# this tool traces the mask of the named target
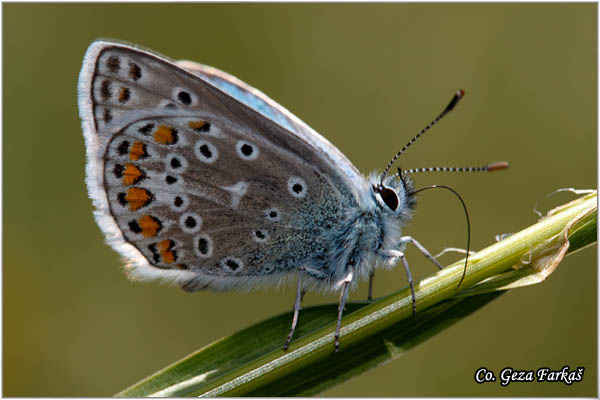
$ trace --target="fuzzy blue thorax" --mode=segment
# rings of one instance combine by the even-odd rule
[[[307,262],[306,273],[313,278],[315,285],[324,289],[337,289],[341,281],[347,277],[351,271],[353,275],[352,284],[356,285],[360,280],[366,279],[377,266],[392,267],[390,258],[381,253],[390,250],[400,250],[399,243],[403,228],[411,218],[416,206],[416,196],[411,194],[413,190],[413,182],[408,178],[401,179],[389,177],[384,180],[383,187],[388,196],[394,196],[388,205],[378,191],[379,175],[372,173],[367,180],[368,184],[358,193],[358,204],[351,204],[344,208],[343,216],[327,230],[322,231],[318,241],[323,244],[324,254],[320,252],[314,253]]]

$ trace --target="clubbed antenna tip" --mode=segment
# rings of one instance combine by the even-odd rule
[[[487,171],[490,172],[507,169],[509,166],[509,164],[507,162],[503,161],[498,161],[500,162],[495,162],[488,165],[487,167]]]
[[[416,135],[393,157],[384,170],[380,178],[380,185],[382,184],[385,177],[394,163],[402,153],[422,135],[432,127],[449,112],[452,111],[465,94],[465,90],[459,89],[455,94],[449,103],[443,111],[433,120],[424,128]]]
[[[444,114],[453,110],[453,109],[459,101],[465,95],[465,91],[461,89],[459,89],[451,100],[451,101],[443,112]]]

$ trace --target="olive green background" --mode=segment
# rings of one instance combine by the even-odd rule
[[[516,231],[536,221],[533,206],[545,211],[576,196],[564,193],[546,198],[555,188],[596,188],[597,176],[597,5],[579,4],[3,4],[3,206],[3,385],[4,396],[109,396],[208,343],[292,307],[294,289],[192,294],[154,283],[131,283],[123,276],[120,257],[106,245],[93,217],[84,181],[85,151],[76,102],[76,82],[85,49],[97,37],[118,38],[143,45],[176,59],[190,59],[220,68],[255,86],[289,109],[335,144],[364,173],[383,168],[391,156],[444,107],[459,87],[468,93],[457,109],[411,148],[399,161],[402,167],[479,165],[498,160],[509,160],[511,169],[493,174],[428,174],[415,176],[419,187],[435,183],[450,185],[461,193],[469,208],[474,250],[493,242],[496,234]],[[596,246],[569,256],[548,280],[531,288],[516,289],[399,359],[325,392],[324,396],[597,396],[597,269]],[[436,253],[446,246],[465,247],[466,230],[460,202],[443,190],[422,193],[415,220],[404,230]],[[480,366],[499,374],[503,366],[521,370],[585,366],[584,380],[570,386],[560,383],[475,384],[473,375]],[[386,295],[406,285],[405,273],[399,268],[376,275],[375,296]],[[412,248],[406,253],[417,279],[435,272],[435,268]],[[307,294],[306,305],[337,301],[337,295]],[[350,298],[362,299],[367,295],[365,283]],[[446,255],[441,260],[448,264],[458,256]]]

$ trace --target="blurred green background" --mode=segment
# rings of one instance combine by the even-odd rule
[[[432,174],[416,176],[418,186],[436,183],[450,185],[461,193],[469,207],[474,250],[493,242],[496,234],[516,231],[536,221],[533,206],[543,211],[575,197],[565,192],[546,199],[548,193],[562,187],[595,188],[597,180],[597,4],[107,4],[3,4],[3,159],[4,165],[3,396],[109,396],[210,342],[293,307],[294,290],[190,294],[159,284],[129,282],[122,273],[120,257],[106,245],[94,220],[84,181],[85,152],[76,103],[76,81],[86,47],[99,36],[135,42],[176,59],[186,58],[221,68],[267,93],[338,146],[363,173],[383,168],[391,156],[445,106],[458,87],[468,94],[457,109],[400,159],[402,167],[479,165],[498,160],[509,160],[511,169],[495,174]],[[597,396],[597,262],[595,246],[568,257],[547,281],[532,287],[515,290],[401,358],[323,393],[327,396]],[[415,219],[405,230],[435,253],[446,246],[465,247],[465,224],[460,202],[444,191],[423,192]],[[480,366],[498,372],[505,366],[523,370],[585,366],[584,381],[569,386],[559,383],[476,384],[472,376]],[[387,295],[407,284],[402,268],[377,274],[375,296]],[[433,273],[436,269],[412,248],[406,253],[417,279]],[[306,305],[337,301],[337,296],[306,295]],[[366,283],[351,298],[366,298]],[[457,256],[442,258],[448,264]]]

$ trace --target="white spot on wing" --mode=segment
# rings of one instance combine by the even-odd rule
[[[231,206],[233,209],[237,209],[239,205],[241,199],[246,193],[248,189],[249,185],[246,181],[240,181],[233,185],[226,187],[220,187],[223,189],[231,193],[232,198],[231,199]]]
[[[220,263],[221,267],[232,272],[237,272],[243,269],[245,267],[244,266],[243,262],[239,259],[235,257],[230,256],[223,259],[222,259]]]
[[[194,238],[194,242],[193,243],[195,254],[202,258],[210,258],[213,253],[213,243],[211,237],[207,234],[200,234]]]
[[[170,194],[166,197],[166,201],[169,205],[172,210],[178,212],[185,210],[189,204],[189,197],[182,193],[178,193],[174,194],[168,193]]]
[[[251,143],[246,141],[241,140],[236,143],[236,150],[238,155],[241,159],[249,161],[254,160],[258,157],[259,153],[259,149],[255,145]],[[246,155],[244,152],[250,153]]]
[[[277,208],[270,208],[265,210],[265,215],[268,220],[272,222],[278,222],[280,219],[280,214]]]
[[[307,191],[307,187],[306,182],[302,178],[293,176],[288,179],[288,191],[293,197],[298,198],[305,198]]]
[[[191,91],[187,89],[181,87],[177,87],[173,89],[172,96],[173,100],[174,100],[186,106],[193,106],[197,103],[197,99],[195,94]],[[181,92],[184,96],[185,95],[186,93],[189,98],[190,102],[186,104],[183,100],[186,98],[180,98],[179,95]]]
[[[207,141],[203,140],[198,140],[194,146],[194,151],[196,156],[201,162],[211,163],[218,159],[218,151],[216,147],[211,143]]]
[[[197,214],[192,212],[188,212],[183,214],[180,218],[179,223],[182,230],[187,233],[194,233],[200,230],[202,223],[202,218]]]
[[[188,164],[187,160],[183,156],[179,154],[168,154],[166,162],[166,169],[173,172],[177,172],[181,173],[187,168]]]
[[[268,231],[264,230],[253,230],[252,232],[252,236],[255,241],[259,243],[263,243],[265,242],[269,239],[269,235]]]

